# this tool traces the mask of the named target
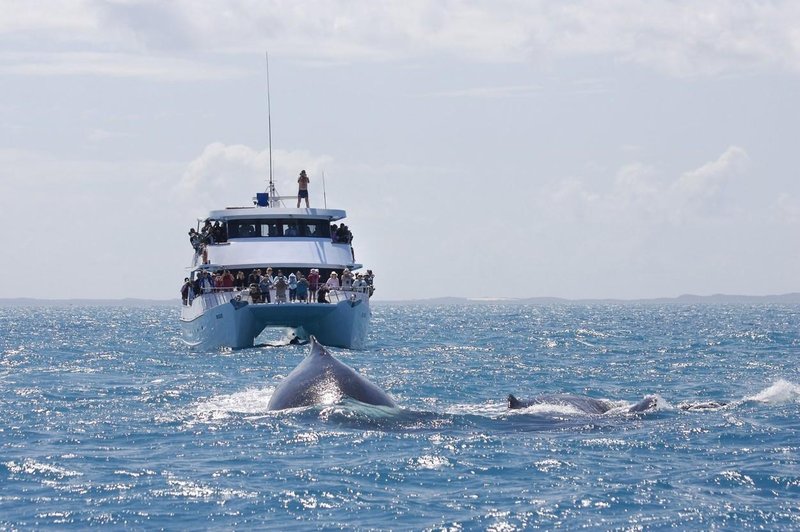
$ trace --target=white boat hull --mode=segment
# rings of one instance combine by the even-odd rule
[[[212,349],[222,347],[238,349],[252,347],[257,336],[267,327],[292,328],[301,338],[312,334],[324,345],[352,349],[361,349],[365,344],[370,316],[369,298],[366,293],[342,291],[335,294],[340,301],[333,303],[252,303],[248,297],[237,296],[232,292],[205,294],[194,299],[191,305],[183,307],[180,319],[184,343],[200,349]]]

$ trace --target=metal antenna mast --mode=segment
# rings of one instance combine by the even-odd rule
[[[323,189],[324,205],[325,209],[327,209],[327,199],[326,195],[325,178],[325,173],[323,169],[322,174]]]
[[[268,190],[269,198],[269,204],[272,208],[277,205],[279,201],[277,191],[274,182],[273,168],[272,145],[271,122],[270,82],[269,77],[269,65],[268,52],[265,52],[266,64],[267,101],[268,107],[268,133],[269,155],[269,186]]]

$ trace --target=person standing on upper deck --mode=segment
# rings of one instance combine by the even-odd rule
[[[309,202],[308,189],[308,185],[310,181],[307,175],[305,170],[302,170],[298,178],[299,189],[298,194],[297,204],[297,208],[300,208],[301,199],[305,198],[306,208],[310,208]]]

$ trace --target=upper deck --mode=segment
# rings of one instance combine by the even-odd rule
[[[204,230],[197,235],[203,235],[193,261],[192,268],[204,264],[211,268],[250,269],[262,266],[337,269],[347,268],[354,269],[362,266],[356,262],[351,244],[352,236],[348,229],[344,234],[332,231],[332,223],[345,218],[345,211],[336,209],[254,207],[232,207],[210,212]],[[211,222],[220,226],[218,232],[214,229],[206,231]]]
[[[230,207],[222,210],[211,211],[208,218],[212,220],[218,220],[223,221],[243,219],[278,219],[283,218],[292,219],[296,219],[300,218],[326,220],[332,222],[346,218],[346,214],[345,210],[331,209],[303,208],[248,207]]]

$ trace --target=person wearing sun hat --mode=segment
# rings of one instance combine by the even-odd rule
[[[329,278],[326,283],[327,287],[332,290],[340,288],[340,283],[338,275],[334,270],[330,274]]]
[[[297,280],[297,276],[294,272],[290,272],[287,279],[289,291],[289,302],[293,302],[296,300]]]
[[[364,278],[364,273],[358,273],[355,280],[353,284],[353,289],[358,292],[366,292],[367,284]]]
[[[342,290],[350,290],[352,286],[353,280],[353,274],[348,268],[344,268],[342,275],[340,279]]]

